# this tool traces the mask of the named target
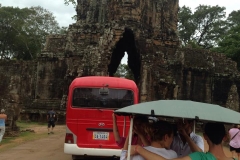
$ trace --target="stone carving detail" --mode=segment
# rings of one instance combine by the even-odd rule
[[[228,98],[226,103],[226,107],[234,110],[239,111],[239,95],[237,90],[237,86],[234,84],[233,84],[230,89],[229,93],[228,94]]]

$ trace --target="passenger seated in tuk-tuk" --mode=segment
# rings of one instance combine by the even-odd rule
[[[187,156],[179,158],[174,159],[176,160],[233,160],[233,158],[231,157],[227,157],[224,152],[223,150],[222,141],[226,138],[227,134],[223,123],[215,122],[210,122],[205,125],[203,135],[209,146],[209,151],[205,153],[203,152],[194,152]],[[164,157],[151,152],[138,145],[133,145],[131,148],[131,155],[135,155],[138,154],[142,156],[147,160],[163,160],[167,159],[165,158]]]
[[[193,152],[203,152],[204,150],[204,143],[203,138],[199,135],[195,134],[193,131],[194,120],[186,119],[178,119],[176,126],[177,128],[177,132],[175,136],[174,135],[173,143],[172,143],[170,148],[175,151],[178,155],[178,157],[183,157],[188,155]]]
[[[176,158],[177,156],[176,152],[170,149],[170,146],[172,142],[173,138],[173,129],[171,124],[165,121],[154,121],[146,127],[147,132],[151,142],[151,144],[152,145],[143,147],[147,150],[162,156],[169,159]],[[120,160],[125,160],[126,158],[127,151],[128,145],[128,137],[123,148],[121,155]],[[144,160],[144,158],[140,155],[136,155],[132,157],[131,156],[131,160]]]
[[[135,115],[133,122],[134,128],[137,128],[137,134],[136,131],[132,137],[132,144],[136,145],[137,144],[141,145],[142,146],[149,146],[150,144],[150,142],[147,137],[145,130],[145,126],[148,126],[149,122],[148,117],[144,116],[138,116],[140,115],[136,116]],[[125,140],[126,142],[126,137],[122,137],[120,136],[118,131],[116,115],[113,112],[113,131],[115,140],[117,144],[120,148],[123,148],[124,146]]]

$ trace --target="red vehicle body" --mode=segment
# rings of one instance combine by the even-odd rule
[[[66,134],[64,146],[64,152],[67,154],[72,154],[74,158],[74,156],[120,156],[121,150],[117,145],[114,138],[113,129],[112,115],[114,110],[127,106],[138,103],[138,89],[134,81],[122,78],[110,77],[91,76],[89,77],[76,78],[71,84],[69,88],[69,92],[67,105],[66,122]],[[121,136],[126,136],[128,132],[129,124],[129,119],[125,120],[123,116],[117,117],[117,121],[119,132]]]

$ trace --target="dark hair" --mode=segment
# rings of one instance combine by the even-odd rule
[[[239,125],[238,124],[234,124],[233,127],[234,128],[239,128]]]
[[[225,127],[223,123],[215,122],[216,123],[212,122],[210,122],[206,124],[204,128],[204,131],[205,133],[208,137],[212,143],[216,145],[221,144],[221,143],[223,139],[226,134],[226,132]]]
[[[188,123],[193,123],[195,121],[192,119],[188,119],[188,121],[187,119]]]
[[[133,123],[148,123],[149,121],[147,116],[137,115],[136,115],[133,120]]]
[[[149,136],[150,136],[151,141],[158,141],[163,139],[166,134],[169,136],[171,136],[173,133],[173,128],[171,124],[166,121],[156,121],[158,122],[154,122],[147,127],[147,131]]]
[[[149,121],[147,116],[139,115],[135,115],[137,116],[134,116],[133,122],[133,126],[139,127],[142,131],[145,136],[147,133],[146,128],[149,124]]]

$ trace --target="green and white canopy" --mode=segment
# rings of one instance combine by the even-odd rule
[[[122,115],[135,115],[139,114],[142,115],[155,116],[168,117],[179,118],[194,119],[202,121],[206,121],[221,122],[235,124],[240,124],[240,113],[235,111],[218,105],[205,103],[197,102],[186,100],[160,100],[156,101],[153,101],[142,103],[137,104],[122,108],[115,111],[115,114]]]

